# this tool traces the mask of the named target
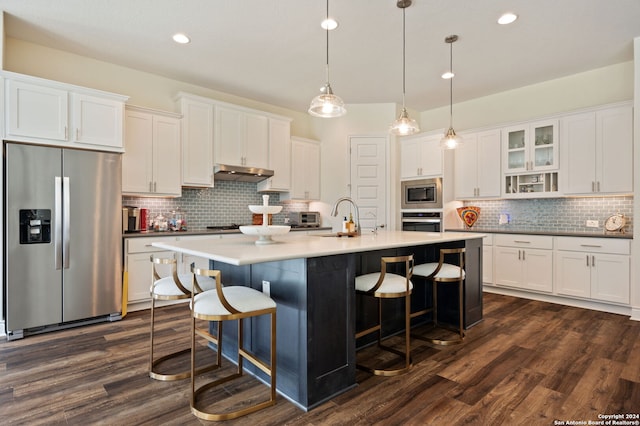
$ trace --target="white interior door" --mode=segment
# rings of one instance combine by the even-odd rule
[[[350,169],[351,197],[358,206],[362,230],[373,230],[377,224],[378,227],[387,225],[387,167],[386,148],[387,140],[386,136],[351,136],[350,141]]]

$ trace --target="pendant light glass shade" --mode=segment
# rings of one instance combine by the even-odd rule
[[[405,106],[406,78],[406,74],[405,70],[406,64],[406,54],[405,56],[406,44],[405,13],[405,9],[412,4],[412,0],[398,0],[397,7],[402,8],[403,14],[403,95],[403,107],[399,116],[391,125],[389,130],[392,134],[401,136],[413,134],[420,131],[419,127],[415,121],[409,117]]]
[[[406,108],[403,107],[402,111],[398,118],[393,122],[389,129],[392,134],[401,136],[414,134],[420,130],[415,120],[410,118],[408,115]]]
[[[321,94],[312,99],[308,112],[313,116],[327,118],[338,117],[346,114],[346,109],[344,108],[344,104],[342,100],[339,96],[333,94],[330,84],[327,82],[321,91]]]
[[[308,112],[310,115],[324,118],[331,118],[343,116],[347,113],[341,98],[333,93],[329,81],[329,26],[327,26],[326,31],[326,83],[322,89],[320,94],[312,99]],[[327,0],[326,3],[326,20],[329,21],[329,1]]]
[[[458,40],[458,35],[452,35],[445,38],[445,42],[450,45],[450,68],[448,73],[451,77],[449,78],[450,84],[450,126],[442,139],[441,138],[440,144],[441,148],[448,149],[454,149],[460,146],[463,142],[462,138],[456,134],[453,128],[452,123],[452,86],[454,73],[452,67],[452,46],[454,42]]]

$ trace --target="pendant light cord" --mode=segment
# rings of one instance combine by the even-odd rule
[[[405,54],[406,48],[406,34],[405,13],[406,7],[402,7],[403,15],[403,109],[405,109],[405,102],[406,82],[406,52]]]
[[[329,18],[329,0],[327,0],[326,3],[326,18],[325,22],[326,30],[326,76],[327,83],[328,85],[330,80],[329,77],[329,26],[328,22]]]
[[[454,75],[453,77],[452,60],[452,51],[453,41],[449,43],[450,45],[450,72],[452,75],[450,79],[450,128],[452,128],[452,94],[453,92],[452,87],[453,81]]]

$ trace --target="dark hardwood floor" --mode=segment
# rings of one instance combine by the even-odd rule
[[[225,424],[276,425],[408,424],[413,425],[553,425],[555,421],[597,421],[601,414],[640,414],[640,323],[623,316],[485,293],[484,321],[468,331],[464,345],[437,348],[419,340],[412,341],[414,367],[409,373],[396,377],[374,377],[359,371],[357,387],[306,413],[279,396],[278,405]],[[17,342],[0,341],[0,424],[93,425],[195,425],[204,423],[190,414],[188,398],[190,381],[160,382],[147,377],[149,311],[130,313],[123,321],[88,326],[28,337]],[[158,312],[158,341],[163,349],[189,344],[189,327],[187,306],[162,307]],[[224,392],[239,403],[262,394],[262,387],[250,376],[225,388]],[[181,363],[188,368],[188,356]],[[358,358],[368,356],[366,349]]]

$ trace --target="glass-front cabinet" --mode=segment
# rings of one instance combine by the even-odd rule
[[[526,123],[519,126],[508,127],[503,130],[503,173],[515,173],[552,170],[558,169],[558,119],[538,122]]]

